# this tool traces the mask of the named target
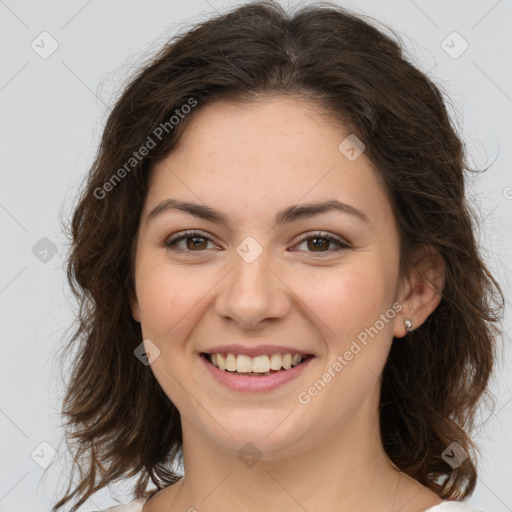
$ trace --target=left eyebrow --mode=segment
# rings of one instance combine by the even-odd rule
[[[333,199],[324,202],[310,203],[302,205],[292,205],[278,212],[275,218],[275,223],[279,225],[292,222],[305,217],[309,217],[331,211],[335,211],[353,216],[366,223],[371,224],[369,217],[363,212],[348,204]],[[181,201],[173,198],[169,198],[158,204],[148,215],[146,221],[148,222],[165,212],[174,211],[180,211],[199,218],[219,224],[223,223],[229,227],[229,222],[227,218],[223,213],[203,204]]]
[[[321,214],[330,211],[335,211],[354,216],[363,222],[371,224],[369,217],[363,212],[348,204],[333,199],[328,201],[291,206],[281,211],[276,214],[276,224],[281,224],[294,221],[300,218]]]

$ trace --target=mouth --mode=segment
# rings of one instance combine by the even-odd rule
[[[282,353],[265,354],[252,357],[244,354],[222,353],[209,353],[203,352],[199,354],[205,361],[219,370],[235,375],[255,377],[261,377],[289,371],[291,369],[301,365],[314,357],[312,354]]]

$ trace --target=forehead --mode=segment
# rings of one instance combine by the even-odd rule
[[[338,199],[366,212],[371,218],[390,214],[390,206],[372,163],[363,153],[351,161],[339,147],[351,134],[340,124],[328,119],[317,106],[296,98],[273,97],[240,104],[217,102],[209,104],[194,112],[175,150],[154,167],[147,202],[147,209],[169,196],[204,202],[221,210],[237,204],[250,209],[252,213],[262,212],[271,207],[276,211],[284,205],[321,200]]]
[[[194,147],[194,151],[208,152],[218,154],[219,148],[228,149],[231,155],[245,155],[253,160],[258,157],[264,159],[295,160],[294,153],[300,153],[302,158],[307,154],[318,153],[348,134],[344,127],[328,117],[321,106],[297,97],[277,96],[259,98],[249,102],[237,103],[219,101],[209,104],[194,112],[178,145],[178,150]],[[320,139],[325,141],[319,146]],[[303,141],[310,141],[305,146]]]

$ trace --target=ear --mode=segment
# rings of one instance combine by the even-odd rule
[[[131,294],[130,295],[130,306],[132,314],[132,316],[135,321],[140,323],[141,319],[141,313],[140,309],[136,295],[133,293]]]
[[[417,251],[413,266],[407,278],[401,283],[398,302],[402,305],[402,309],[396,317],[394,329],[394,336],[402,339],[407,333],[404,321],[407,317],[411,322],[413,330],[421,326],[438,305],[441,300],[445,277],[445,262],[437,250],[429,246],[424,246]]]
[[[130,250],[130,279],[128,288],[129,290],[129,301],[133,319],[137,322],[141,323],[141,313],[138,301],[136,292],[135,275],[135,259],[138,237],[138,230],[136,234],[132,240]]]

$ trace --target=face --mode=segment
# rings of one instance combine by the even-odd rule
[[[136,298],[132,302],[132,314],[141,324],[143,337],[160,350],[150,367],[162,388],[180,411],[185,436],[195,435],[233,452],[249,441],[268,454],[308,448],[363,415],[362,407],[378,412],[378,379],[386,360],[394,334],[403,333],[403,319],[400,315],[399,248],[398,232],[390,204],[369,159],[363,153],[354,160],[338,148],[349,132],[320,116],[311,106],[299,100],[272,97],[246,105],[211,104],[196,112],[176,150],[154,168],[139,228],[135,259]],[[234,353],[226,358],[245,372],[247,363],[264,372],[267,361],[286,366],[287,355],[279,359],[274,353],[309,354],[303,363],[263,376],[238,376],[227,370],[216,369],[201,353]],[[339,208],[304,208],[329,202]],[[193,203],[197,208],[183,208],[176,202]]]

